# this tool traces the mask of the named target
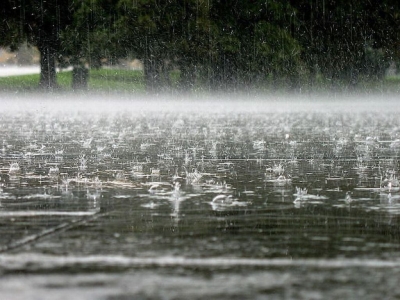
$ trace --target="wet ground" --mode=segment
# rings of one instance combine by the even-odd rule
[[[397,281],[400,263],[399,240],[400,186],[397,176],[400,145],[400,122],[391,103],[335,101],[307,103],[276,101],[231,102],[210,100],[188,104],[182,101],[168,102],[162,101],[142,102],[135,100],[86,102],[82,99],[75,100],[38,98],[31,102],[11,97],[0,117],[0,253],[0,290],[5,299],[202,299],[386,299],[400,297]]]

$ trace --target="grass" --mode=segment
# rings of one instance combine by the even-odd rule
[[[96,70],[90,70],[88,85],[88,91],[107,92],[111,91],[130,92],[141,92],[145,90],[143,76],[143,72],[134,70],[104,69],[100,69]],[[0,77],[0,91],[6,91],[10,92],[21,91],[21,92],[38,91],[39,89],[38,82],[39,84],[40,74],[35,74],[31,75],[25,75],[4,77]],[[65,72],[61,72],[57,74],[57,82],[61,91],[72,91],[71,85],[72,81],[72,71],[67,71]]]
[[[34,90],[38,89],[39,75],[34,74],[36,75],[24,75],[16,76],[4,77],[0,77],[0,90],[7,91],[27,91]]]
[[[112,92],[133,93],[138,92],[140,93],[145,91],[145,87],[143,75],[143,71],[136,70],[110,69],[105,68],[103,69],[96,69],[90,70],[88,85],[88,92]],[[349,90],[344,84],[339,86],[339,90],[346,92],[363,93],[400,93],[400,76],[392,76],[386,78],[382,81],[367,81],[359,83],[356,87]],[[38,84],[40,76],[38,73],[34,75],[27,75],[4,77],[0,77],[0,91],[13,92],[28,92],[40,90]],[[72,91],[71,85],[72,79],[72,71],[62,72],[57,74],[57,81],[61,91]],[[324,82],[319,82],[311,88],[305,87],[305,90],[310,90],[316,92],[331,91],[330,83]],[[267,82],[261,90],[267,91],[272,91],[277,89],[285,91],[285,86],[269,86],[272,84]],[[179,78],[179,72],[173,71],[171,74],[171,85],[176,88]]]
[[[91,70],[88,85],[89,90],[104,91],[141,92],[145,90],[143,75],[143,71],[131,70],[109,69],[99,69],[97,70]]]

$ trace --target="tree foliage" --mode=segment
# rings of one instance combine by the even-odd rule
[[[377,79],[382,78],[390,60],[394,59],[398,50],[399,36],[396,28],[399,28],[399,3],[391,0],[383,1],[369,1],[355,0],[351,1],[337,0],[325,0],[321,1],[309,0],[292,1],[290,3],[298,12],[299,25],[296,29],[295,36],[304,48],[302,56],[313,76],[318,73],[335,83],[339,81],[346,82],[350,85],[355,85],[362,77]]]
[[[16,50],[23,40],[23,36],[22,31],[23,24],[19,20],[20,12],[15,1],[5,0],[2,4],[0,8],[0,46],[4,47],[8,47],[12,50]]]
[[[117,17],[115,12],[116,0],[83,0],[74,2],[72,8],[74,13],[72,23],[61,33],[62,53],[63,64],[67,65],[78,66],[86,65],[93,68],[98,68],[104,63],[112,64],[116,62],[114,34],[114,24]]]

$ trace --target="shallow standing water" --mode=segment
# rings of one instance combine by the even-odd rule
[[[7,299],[25,299],[34,296],[41,299],[202,299],[206,297],[218,299],[323,299],[352,298],[370,299],[399,297],[400,291],[397,284],[400,262],[399,240],[400,186],[397,176],[400,145],[400,123],[394,103],[372,98],[356,102],[352,99],[315,99],[307,102],[282,99],[231,101],[212,99],[190,102],[185,99],[140,101],[133,99],[110,102],[107,97],[93,101],[63,97],[32,101],[10,96],[0,117],[0,235],[0,269],[1,273],[0,290]]]

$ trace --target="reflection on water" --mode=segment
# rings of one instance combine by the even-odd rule
[[[0,220],[1,246],[0,267],[8,272],[24,269],[35,259],[33,255],[23,266],[13,267],[1,262],[13,258],[14,253],[36,253],[37,257],[48,255],[53,259],[39,259],[35,261],[35,270],[59,269],[58,256],[82,260],[72,264],[76,271],[93,268],[92,256],[113,257],[117,255],[128,262],[126,268],[165,266],[164,256],[174,261],[169,266],[183,266],[182,258],[204,269],[270,266],[274,259],[294,260],[296,267],[312,268],[305,261],[349,262],[356,258],[366,261],[397,261],[399,257],[399,243],[400,187],[398,177],[398,157],[400,149],[400,120],[391,111],[350,113],[326,111],[239,112],[221,113],[151,111],[138,113],[116,112],[40,112],[20,111],[3,113],[0,120]],[[281,263],[282,272],[287,274],[286,265]],[[115,271],[122,267],[115,261]]]

